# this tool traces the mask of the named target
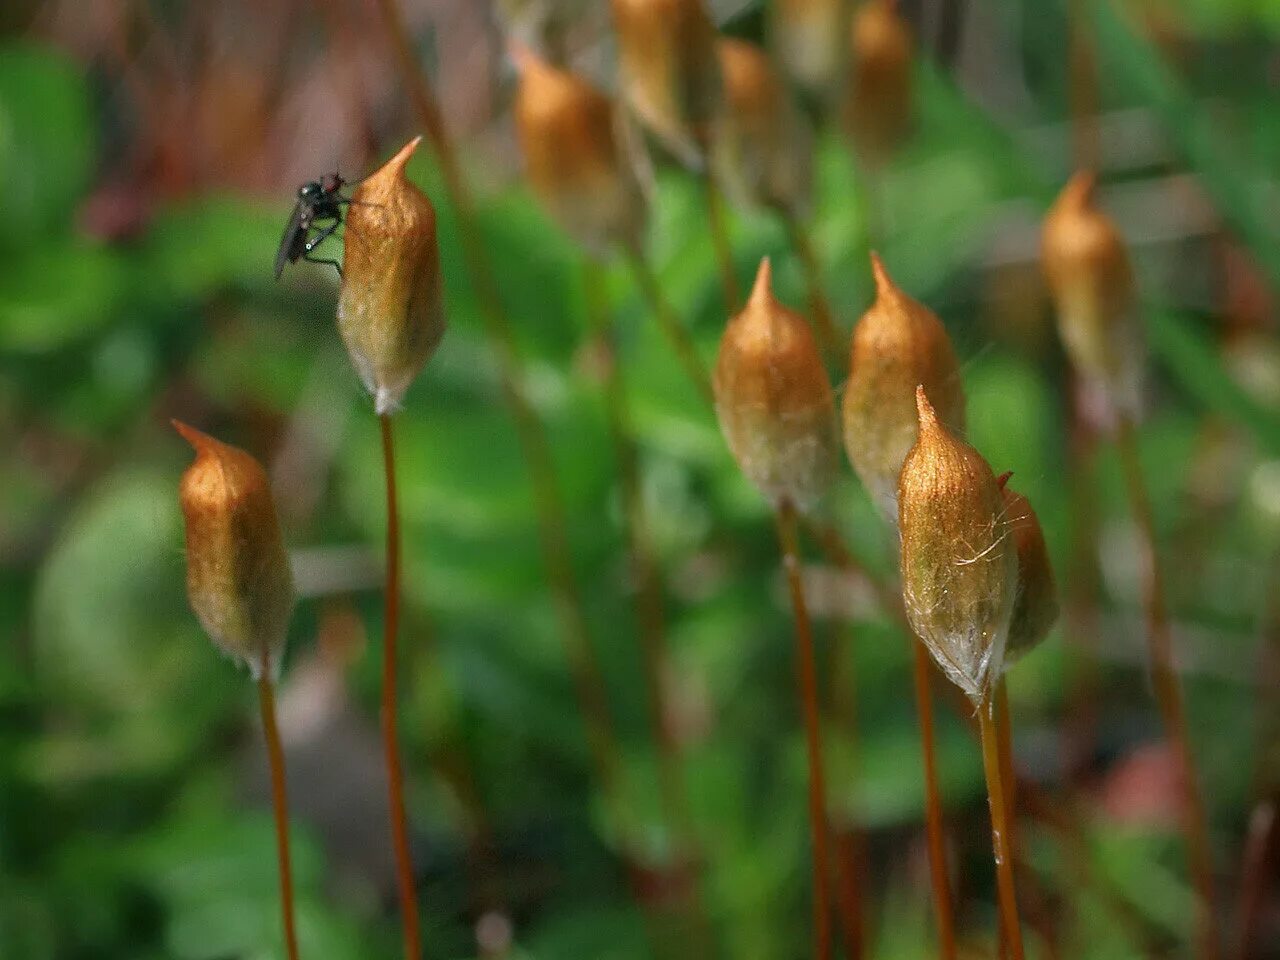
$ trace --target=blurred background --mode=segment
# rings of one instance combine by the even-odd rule
[[[335,271],[302,262],[274,282],[271,266],[299,184],[335,169],[355,181],[420,130],[377,5],[364,1],[7,0],[0,13],[0,957],[212,960],[282,957],[266,770],[250,682],[208,644],[186,604],[177,481],[191,454],[167,424],[175,416],[253,452],[269,466],[302,593],[279,699],[289,765],[303,955],[330,960],[398,957],[400,948],[377,721],[383,516],[377,423],[334,333]],[[510,37],[555,53],[610,93],[618,88],[608,3],[403,0],[414,55],[435,84],[525,364],[522,386],[549,433],[594,647],[603,665],[622,778],[615,798],[604,797],[592,769],[541,559],[529,482],[432,150],[420,149],[410,172],[437,203],[450,332],[397,418],[406,558],[402,730],[428,958],[799,957],[809,955],[806,778],[786,597],[767,509],[730,460],[712,415],[674,361],[627,269],[610,266],[606,281],[639,449],[639,477],[662,579],[669,651],[667,722],[682,752],[696,854],[664,817],[643,684],[619,486],[602,397],[602,351],[585,318],[581,255],[525,190],[511,123]],[[1039,219],[1073,167],[1068,11],[1063,0],[900,0],[915,39],[911,134],[881,170],[877,210],[840,124],[840,87],[804,97],[817,130],[810,234],[843,333],[871,302],[868,225],[898,285],[940,313],[963,359],[971,442],[1033,500],[1046,531],[1067,613],[1048,641],[1010,673],[1018,771],[1025,780],[1020,889],[1032,955],[1075,959],[1188,956],[1192,898],[1177,830],[1177,783],[1147,682],[1135,537],[1116,459],[1075,409],[1039,266]],[[1142,439],[1212,832],[1220,919],[1234,946],[1247,913],[1255,958],[1280,957],[1280,883],[1241,884],[1250,824],[1272,881],[1277,860],[1266,832],[1280,787],[1280,354],[1273,291],[1280,278],[1280,5],[1262,0],[1114,0],[1080,4],[1075,54],[1091,63],[1102,200],[1133,245],[1151,356]],[[922,821],[922,777],[906,639],[865,582],[827,566],[814,548],[809,578],[824,660],[832,818],[865,849],[866,957],[918,959],[934,950]],[[647,243],[663,290],[709,362],[726,319],[699,183],[657,149]],[[994,956],[993,877],[981,761],[960,709],[939,706],[939,747],[961,932],[970,956]],[[728,224],[740,284],[771,254],[780,299],[805,304],[803,273],[776,216],[735,205]],[[896,545],[848,470],[829,513],[869,571],[892,577]],[[721,30],[768,46],[773,22],[767,2],[712,2]],[[719,948],[700,953],[678,931],[696,901]]]

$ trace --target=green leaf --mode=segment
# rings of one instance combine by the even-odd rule
[[[114,319],[125,288],[126,268],[122,258],[108,250],[70,243],[59,243],[37,247],[7,256],[4,270],[0,272],[0,350],[26,354],[49,353],[78,342],[104,327]]]
[[[82,69],[60,54],[24,41],[0,44],[0,183],[4,183],[4,217],[0,218],[0,250],[29,247],[41,237],[64,231],[89,180],[96,149],[90,100]]]

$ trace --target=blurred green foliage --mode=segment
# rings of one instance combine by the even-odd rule
[[[185,606],[176,482],[188,455],[166,422],[177,414],[270,460],[291,429],[307,436],[309,505],[279,490],[293,547],[369,547],[384,535],[378,438],[368,403],[336,350],[331,273],[301,264],[277,286],[269,269],[286,208],[219,194],[160,205],[140,236],[118,244],[87,238],[75,219],[95,176],[99,132],[89,82],[74,62],[34,42],[0,44],[0,428],[0,541],[0,955],[18,960],[271,958],[281,954],[273,843],[260,789],[249,683],[211,650]],[[474,955],[469,926],[486,905],[511,912],[518,956],[626,958],[651,955],[622,861],[633,850],[657,871],[674,847],[660,808],[625,559],[618,487],[598,380],[589,371],[578,255],[518,187],[483,198],[481,221],[527,365],[524,386],[551,436],[575,562],[623,743],[625,816],[614,820],[592,780],[539,552],[536,511],[437,172],[425,157],[412,172],[438,204],[451,331],[397,419],[408,613],[403,711],[430,957]],[[677,689],[689,703],[687,766],[694,820],[707,865],[703,894],[726,956],[742,960],[797,957],[807,953],[805,765],[792,689],[790,630],[767,511],[730,462],[712,417],[673,361],[624,269],[608,275],[652,532],[663,570]],[[1224,874],[1233,872],[1254,774],[1254,643],[1279,529],[1274,488],[1258,478],[1280,446],[1280,409],[1237,379],[1215,340],[1213,317],[1154,291],[1145,310],[1154,358],[1154,405],[1141,439],[1160,529],[1170,556],[1174,612],[1190,645],[1189,701]],[[881,250],[900,285],[941,312],[964,356],[972,441],[1036,503],[1062,579],[1075,570],[1062,369],[1042,302],[1029,307],[1032,338],[1001,327],[980,261],[1008,209],[1043,210],[1066,166],[1032,153],[937,68],[919,69],[919,131],[887,175],[882,201],[893,214]],[[888,617],[861,612],[851,640],[820,614],[824,655],[855,665],[832,680],[855,686],[859,739],[830,723],[835,813],[869,830],[875,957],[927,956],[932,941],[917,846],[923,788],[905,639]],[[1190,894],[1169,827],[1118,823],[1085,815],[1088,884],[1053,831],[1027,820],[1026,841],[1043,883],[1069,902],[1062,955],[1084,960],[1134,956],[1133,923],[1155,944],[1185,942]],[[1143,107],[1159,117],[1174,154],[1169,167],[1191,172],[1264,269],[1276,277],[1275,237],[1251,191],[1261,175],[1217,139],[1214,116],[1122,17],[1104,10],[1095,19],[1116,106]],[[304,955],[335,960],[397,956],[397,927],[387,889],[355,870],[317,822],[297,819],[294,850]],[[655,196],[651,245],[664,288],[709,359],[724,321],[697,185],[663,170]],[[1158,735],[1143,676],[1134,574],[1103,565],[1102,652],[1096,683],[1104,763]],[[828,136],[821,145],[815,238],[844,330],[870,301],[865,191],[843,144]],[[965,906],[961,920],[979,941],[992,922],[981,762],[960,718],[941,711],[940,758]],[[1049,783],[1081,656],[1055,636],[1012,674],[1012,694],[1029,771]],[[348,584],[302,603],[287,677],[323,660],[316,636],[333,606],[354,610],[371,638],[380,633],[379,593],[355,574]],[[803,281],[779,223],[748,212],[731,223],[740,277],[771,254],[782,300],[803,303]],[[482,885],[468,859],[464,804],[431,761],[445,748],[465,758],[494,838],[497,873]],[[870,568],[891,571],[894,546],[851,478],[830,510]],[[1117,465],[1104,450],[1093,468],[1105,553],[1130,534]],[[380,659],[374,642],[348,667],[351,727],[366,736],[375,721]],[[377,777],[353,781],[367,801],[325,821],[379,839],[383,783]],[[1061,120],[1063,78],[1050,76],[1021,123]],[[1212,443],[1229,444],[1212,496],[1194,482]],[[1241,116],[1271,104],[1270,93],[1232,89]],[[313,777],[294,791],[347,794]],[[1195,251],[1155,251],[1177,262]]]

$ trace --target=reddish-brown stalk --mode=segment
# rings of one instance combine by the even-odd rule
[[[913,652],[913,684],[919,723],[925,785],[926,834],[935,918],[938,927],[939,951],[944,960],[955,960],[958,953],[947,863],[945,827],[940,789],[938,782],[932,696],[930,680],[932,669],[927,651],[913,634],[905,618],[901,597],[880,579],[871,577],[844,543],[838,532],[829,525],[813,527],[810,532],[820,544],[829,561],[846,572],[862,576],[872,585],[882,610],[894,618],[908,635]]]
[[[381,721],[385,759],[388,775],[390,817],[406,957],[410,960],[419,960],[422,954],[416,889],[409,843],[397,725],[397,670],[396,653],[400,600],[400,528],[395,476],[395,462],[391,418],[389,414],[379,415],[384,466],[387,516],[386,563]]]
[[[1196,919],[1197,955],[1204,960],[1216,960],[1220,953],[1218,927],[1214,909],[1212,853],[1208,835],[1206,812],[1190,742],[1183,691],[1176,671],[1163,577],[1156,541],[1154,519],[1143,476],[1134,425],[1127,416],[1122,415],[1117,433],[1117,445],[1131,507],[1140,537],[1142,586],[1152,683],[1167,737],[1177,757],[1183,794],[1181,805],[1190,876],[1197,894]]]
[[[595,263],[584,259],[584,281],[590,323],[606,350],[605,398],[608,423],[618,467],[629,553],[635,568],[638,632],[651,731],[657,753],[659,784],[665,820],[676,836],[681,856],[697,859],[697,841],[691,818],[679,744],[668,720],[670,713],[665,684],[668,662],[661,580],[650,542],[638,472],[637,451],[631,428],[622,366],[616,356],[613,333],[601,278]],[[710,923],[698,892],[698,884],[693,884],[691,906],[703,948],[711,949]]]
[[[264,652],[262,669],[258,679],[259,703],[270,770],[278,861],[282,915],[287,955],[288,960],[298,960],[299,954],[295,925],[294,902],[288,822],[288,805],[284,758],[276,718],[275,700],[269,660]]]
[[[729,238],[721,189],[713,173],[709,159],[703,177],[703,184],[708,216],[708,225],[716,256],[726,314],[730,315],[737,311],[741,304],[741,293],[733,261],[731,243]]]
[[[930,681],[932,668],[928,653],[921,641],[912,636],[914,694],[919,723],[925,782],[926,833],[928,842],[930,875],[939,942],[939,955],[946,960],[955,960],[957,953],[955,927],[947,867],[946,842],[943,808],[938,778],[932,696]]]
[[[984,768],[987,784],[997,882],[997,889],[1003,942],[1011,960],[1025,960],[1015,887],[1010,811],[1008,805],[1008,794],[1002,769],[995,696],[989,695],[978,711]]]
[[[840,927],[849,960],[861,960],[865,953],[865,919],[863,907],[863,896],[866,853],[866,838],[860,824],[855,822],[830,825],[835,861],[835,899]],[[846,620],[835,639],[830,657],[831,682],[829,686],[832,719],[841,731],[850,754],[857,758],[860,738],[857,712],[855,651],[856,639],[853,624]],[[856,771],[846,783],[858,777]]]
[[[1250,960],[1253,945],[1256,941],[1260,908],[1268,883],[1268,866],[1274,855],[1280,823],[1277,797],[1273,796],[1256,803],[1250,817],[1244,848],[1236,954],[1237,960]]]
[[[1017,850],[1016,835],[1017,787],[1016,772],[1013,760],[1012,733],[1006,678],[1001,676],[994,693],[995,709],[1002,776],[1007,789],[1008,806],[1012,816],[1010,842],[1015,854]]]
[[[562,624],[562,634],[597,776],[608,800],[618,809],[617,750],[602,672],[591,644],[585,615],[573,572],[564,511],[556,481],[550,449],[542,425],[519,387],[521,366],[508,314],[499,293],[492,262],[482,243],[470,190],[463,176],[427,76],[419,66],[395,0],[378,0],[389,40],[410,100],[439,160],[446,192],[460,222],[460,235],[464,257],[482,307],[481,318],[497,358],[504,400],[511,409],[523,455],[530,473],[545,565]]]
[[[780,209],[779,213],[783,219],[804,274],[812,320],[819,339],[829,357],[837,357],[843,360],[846,351],[834,322],[832,309],[823,288],[821,269],[806,224],[789,209]]]
[[[714,405],[714,396],[708,371],[688,331],[680,321],[664,294],[654,271],[644,251],[638,245],[632,245],[627,251],[634,278],[661,331],[675,352],[688,377],[709,405]]]
[[[1280,787],[1265,750],[1259,753],[1255,775],[1257,797],[1251,812],[1243,850],[1237,928],[1235,939],[1237,960],[1250,960],[1253,945],[1257,940],[1260,911],[1269,887],[1274,883],[1277,871],[1270,869],[1280,855]],[[1271,743],[1275,738],[1280,717],[1276,712],[1276,692],[1280,687],[1280,589],[1280,558],[1273,553],[1269,559],[1272,576],[1269,580],[1268,600],[1261,623],[1262,651],[1259,667],[1259,743]]]
[[[827,880],[830,875],[825,797],[817,675],[812,634],[805,597],[798,547],[796,511],[789,501],[783,500],[778,507],[776,517],[778,534],[795,620],[798,686],[803,710],[809,771],[809,810],[813,855],[813,883],[815,956],[820,960],[828,960],[831,951],[827,898]]]
[[[1018,856],[1017,829],[1017,782],[1013,758],[1011,720],[1009,709],[1006,678],[1002,676],[997,684],[993,695],[998,749],[1002,783],[1006,792],[1006,801],[1009,820],[1007,841],[1011,859],[1016,865]],[[1008,948],[1002,928],[1000,940],[1001,955]]]

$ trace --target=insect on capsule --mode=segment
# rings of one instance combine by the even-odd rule
[[[338,229],[343,220],[342,207],[352,201],[340,194],[347,181],[336,172],[303,184],[298,190],[296,204],[282,236],[275,260],[274,275],[278,281],[287,263],[296,263],[299,259],[333,265],[341,277],[341,265],[335,259],[315,257],[311,254]]]

